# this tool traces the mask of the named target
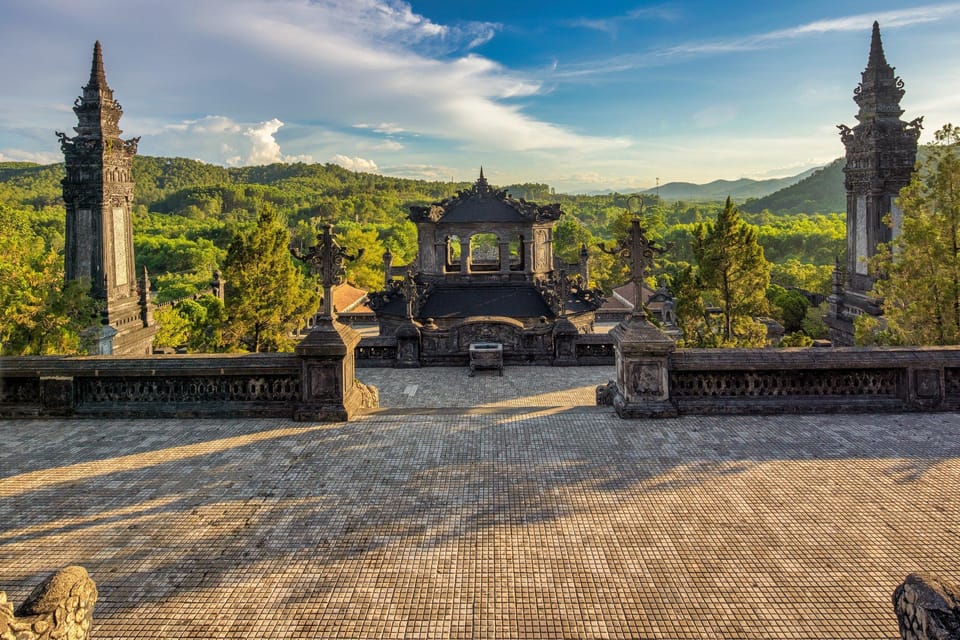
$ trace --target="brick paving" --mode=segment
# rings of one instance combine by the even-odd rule
[[[918,569],[960,578],[960,416],[953,414],[850,416],[696,417],[654,421],[620,421],[609,409],[584,406],[586,378],[607,380],[613,369],[554,369],[509,367],[504,377],[465,377],[465,370],[359,371],[361,380],[381,383],[384,403],[407,402],[349,423],[316,425],[277,420],[0,421],[0,587],[18,604],[47,572],[73,562],[87,566],[99,586],[94,635],[101,638],[897,638],[889,595],[905,574]],[[460,388],[469,402],[450,401]]]

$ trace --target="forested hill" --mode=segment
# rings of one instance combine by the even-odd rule
[[[776,214],[845,212],[846,208],[846,196],[843,169],[845,165],[845,158],[839,158],[830,164],[816,171],[802,180],[767,196],[749,200],[740,207],[742,211],[758,213],[766,209]]]
[[[735,180],[718,180],[700,185],[687,182],[670,182],[660,186],[659,189],[648,189],[642,193],[649,194],[658,193],[661,199],[665,201],[679,201],[712,202],[725,200],[728,196],[737,203],[748,199],[766,196],[801,181],[817,170],[812,169],[794,176],[773,179],[757,180],[746,178]]]

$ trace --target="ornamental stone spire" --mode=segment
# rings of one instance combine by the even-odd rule
[[[66,213],[65,275],[67,281],[84,279],[90,282],[92,296],[104,302],[102,336],[96,352],[122,355],[151,353],[155,328],[149,308],[149,299],[138,291],[133,248],[131,210],[134,192],[132,163],[139,139],[122,140],[119,125],[122,110],[106,80],[101,46],[99,40],[94,46],[90,77],[73,107],[78,120],[73,137],[57,132],[65,159],[66,175],[62,182]]]
[[[922,116],[908,123],[900,119],[903,112],[900,102],[905,93],[903,81],[895,75],[895,69],[887,63],[878,23],[874,21],[867,65],[854,92],[854,100],[859,108],[856,118],[858,122],[853,128],[839,124],[841,139],[846,149],[845,184],[847,195],[846,219],[847,235],[847,257],[845,283],[842,302],[828,320],[834,344],[853,344],[853,317],[865,313],[880,315],[879,303],[869,295],[876,279],[869,271],[869,260],[876,254],[879,243],[888,243],[899,234],[903,215],[895,201],[901,189],[909,183],[916,159],[917,143],[921,130]],[[889,214],[891,223],[885,221]]]

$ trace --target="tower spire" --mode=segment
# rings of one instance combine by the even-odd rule
[[[890,67],[885,57],[878,21],[874,21],[872,35],[870,53],[868,63],[868,68],[873,68]]]
[[[90,79],[86,88],[94,89],[99,88],[104,89],[108,88],[104,69],[101,42],[97,40],[94,46],[93,57],[92,61]]]

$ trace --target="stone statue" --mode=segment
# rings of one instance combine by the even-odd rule
[[[86,640],[90,634],[94,607],[98,594],[95,584],[83,567],[69,566],[51,575],[32,591],[24,603],[14,612],[12,603],[8,602],[5,593],[0,590],[0,640],[51,640],[61,638],[65,640]]]
[[[960,585],[932,575],[915,573],[907,576],[905,580],[894,592],[892,598],[901,636],[905,640],[960,640]]]

